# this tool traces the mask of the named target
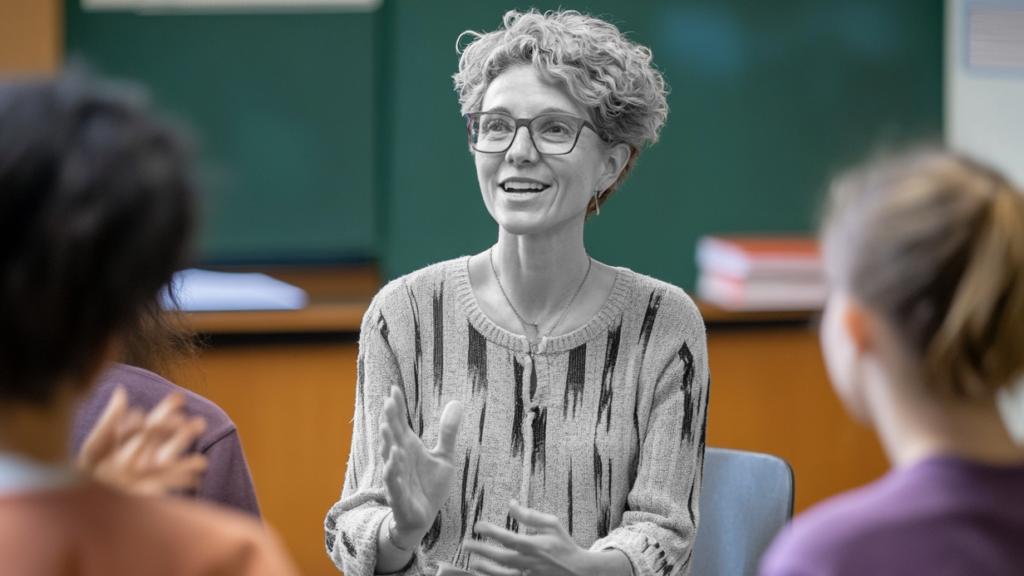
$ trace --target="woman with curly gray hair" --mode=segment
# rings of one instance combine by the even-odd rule
[[[388,283],[375,298],[363,319],[352,447],[341,500],[329,511],[325,524],[327,552],[347,576],[402,572],[415,574],[468,569],[491,576],[562,575],[614,576],[687,574],[697,525],[709,380],[703,322],[694,304],[681,289],[628,270],[593,261],[584,246],[584,225],[630,173],[643,146],[656,140],[667,113],[664,79],[651,65],[651,51],[624,38],[615,25],[572,11],[512,13],[506,13],[502,28],[486,34],[471,33],[455,77],[484,204],[498,225],[497,244],[480,254],[433,265]]]

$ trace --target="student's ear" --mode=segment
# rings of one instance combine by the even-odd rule
[[[872,317],[871,313],[865,306],[855,299],[850,298],[845,301],[842,313],[842,324],[855,348],[858,353],[862,353],[872,348],[873,343],[870,329]]]

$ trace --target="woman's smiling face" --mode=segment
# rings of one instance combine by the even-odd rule
[[[609,147],[591,130],[583,128],[573,152],[563,155],[548,156],[538,153],[525,127],[520,127],[510,148],[504,153],[474,153],[480,188],[488,211],[500,226],[509,233],[520,235],[546,232],[577,218],[582,222],[589,202],[596,192],[604,190],[613,183],[625,162],[619,162],[613,147]],[[518,119],[531,119],[542,114],[559,113],[586,119],[588,115],[564,89],[541,79],[532,67],[523,65],[508,69],[491,82],[482,100],[482,110],[504,112]]]

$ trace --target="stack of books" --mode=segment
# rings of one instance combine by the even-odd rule
[[[817,241],[809,237],[768,237],[704,236],[698,243],[696,256],[699,272],[697,291],[701,299],[727,310],[750,311],[816,310],[824,306],[828,292],[824,277],[823,265]]]

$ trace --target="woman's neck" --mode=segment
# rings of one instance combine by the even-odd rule
[[[905,467],[932,456],[947,455],[981,463],[997,465],[1024,465],[1024,449],[1016,445],[1003,424],[994,395],[972,400],[939,397],[910,375],[895,380],[876,364],[867,367],[868,395],[874,425],[890,461],[896,466]]]
[[[575,234],[527,235],[515,235],[500,229],[498,241],[491,255],[498,280],[505,293],[515,304],[516,309],[528,322],[535,322],[540,318],[559,314],[582,282],[590,265],[590,259],[584,247],[582,230]]]
[[[556,336],[568,333],[584,325],[596,315],[612,293],[618,273],[616,269],[593,260],[587,255],[583,242],[583,217],[577,222],[567,223],[566,227],[539,235],[514,235],[500,228],[498,243],[491,249],[469,259],[468,269],[470,282],[478,303],[486,316],[501,328],[525,336],[532,341],[547,336]]]

